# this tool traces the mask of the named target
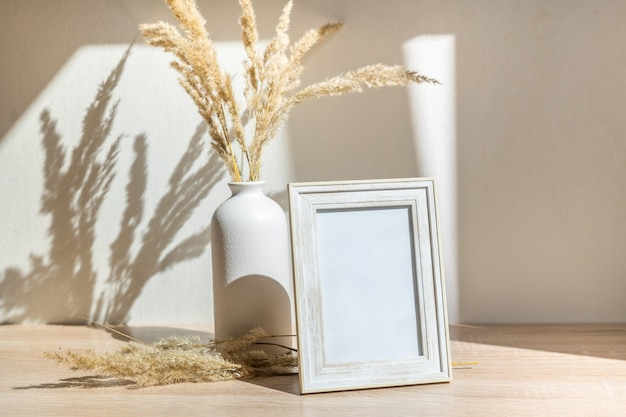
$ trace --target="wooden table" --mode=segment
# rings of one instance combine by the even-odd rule
[[[181,384],[132,390],[87,373],[73,372],[41,356],[42,352],[58,349],[79,349],[90,348],[100,351],[115,351],[125,343],[113,334],[98,328],[77,326],[0,325],[0,416],[258,416],[569,416],[626,416],[626,324],[613,325],[527,325],[451,326],[451,358],[457,362],[478,362],[474,364],[454,366],[453,383],[390,388],[325,394],[299,395],[297,375],[257,378],[252,380],[199,384]],[[208,339],[210,335],[203,327],[180,326],[125,329],[144,341],[152,341],[166,335],[197,334]]]

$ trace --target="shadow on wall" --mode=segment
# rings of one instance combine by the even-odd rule
[[[210,152],[202,139],[206,132],[203,125],[199,126],[169,179],[169,189],[161,198],[144,231],[139,229],[144,217],[144,197],[148,174],[146,158],[148,146],[146,135],[137,135],[134,140],[134,156],[126,189],[126,206],[122,216],[120,231],[110,246],[109,276],[104,278],[105,290],[98,294],[98,274],[92,262],[95,237],[95,227],[101,208],[116,174],[117,155],[122,137],[110,138],[119,101],[113,101],[113,92],[118,84],[131,50],[130,46],[102,85],[85,114],[81,139],[69,155],[64,147],[54,119],[46,108],[40,116],[43,147],[45,151],[44,189],[41,201],[41,212],[50,216],[49,230],[50,248],[48,255],[30,255],[31,270],[25,273],[16,268],[7,268],[0,278],[0,314],[8,322],[83,322],[87,318],[109,323],[120,323],[126,320],[131,307],[150,278],[181,262],[199,257],[209,244],[210,233],[209,226],[175,244],[174,240],[194,211],[223,175],[222,166],[214,152]],[[141,234],[141,242],[134,243]]]

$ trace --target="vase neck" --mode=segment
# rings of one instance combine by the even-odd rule
[[[255,181],[253,182],[229,182],[228,185],[230,189],[233,196],[237,195],[250,194],[260,194],[258,193],[264,194],[263,189],[266,182],[264,181]]]

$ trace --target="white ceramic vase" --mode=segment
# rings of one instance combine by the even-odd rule
[[[217,208],[213,216],[211,225],[215,338],[221,340],[240,336],[257,327],[261,327],[271,335],[292,335],[293,302],[290,261],[289,239],[286,216],[282,208],[263,192],[264,181],[228,183],[232,195]],[[294,347],[293,337],[273,338],[272,342]]]

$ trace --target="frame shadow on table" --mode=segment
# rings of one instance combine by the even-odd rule
[[[497,324],[479,325],[450,325],[450,340],[455,341],[549,352],[619,360],[626,360],[626,323],[620,324],[530,324],[508,325]]]

